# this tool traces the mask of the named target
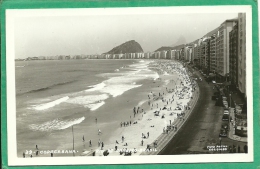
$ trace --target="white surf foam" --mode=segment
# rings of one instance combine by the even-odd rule
[[[98,85],[88,86],[93,88],[90,89],[84,90],[88,92],[91,91],[96,91],[101,89],[105,87],[106,84],[102,82],[103,83],[96,84]]]
[[[136,88],[141,86],[143,85],[138,85],[124,84],[120,84],[116,85],[117,84],[113,85],[110,85],[102,89],[101,92],[107,93],[113,96],[114,97],[116,97],[123,94],[125,92],[134,88]]]
[[[34,131],[47,131],[58,130],[62,130],[67,128],[73,125],[78,124],[85,120],[85,119],[84,115],[83,117],[74,119],[68,120],[63,121],[59,119],[55,119],[51,121],[46,122],[42,124],[33,124],[29,125],[29,128]]]
[[[106,94],[101,94],[99,95],[94,95],[80,96],[72,98],[71,98],[65,102],[68,102],[66,103],[78,104],[86,106],[89,104],[93,104],[93,103],[102,101],[110,97]]]
[[[33,105],[33,109],[38,110],[45,110],[55,106],[69,99],[69,97],[67,96],[62,98],[61,98],[51,102],[38,105],[34,106]]]
[[[105,104],[105,102],[103,101],[101,102],[96,103],[92,104],[89,104],[84,107],[86,107],[90,108],[91,111],[97,110],[98,108]]]

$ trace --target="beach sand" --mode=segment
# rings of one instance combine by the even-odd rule
[[[109,125],[100,135],[99,139],[92,140],[93,144],[93,147],[89,147],[89,142],[86,140],[84,149],[81,155],[91,155],[94,151],[96,156],[103,156],[105,151],[109,151],[109,156],[113,155],[125,155],[125,153],[121,153],[119,152],[131,151],[131,155],[139,155],[147,149],[147,145],[153,144],[156,139],[164,132],[166,132],[167,126],[173,123],[177,118],[182,118],[181,114],[185,108],[193,95],[192,90],[192,85],[189,79],[186,71],[180,63],[173,61],[171,62],[158,60],[150,64],[150,68],[158,72],[159,78],[155,80],[151,86],[152,91],[142,95],[144,95],[142,101],[139,101],[137,105],[135,105],[136,111],[139,106],[139,111],[135,115],[133,110],[129,118],[129,113],[119,118],[115,118],[115,122],[118,123],[118,128],[109,128]],[[122,128],[119,122],[128,122],[127,127],[122,124]],[[104,148],[101,147],[103,140],[104,142]],[[176,110],[177,106],[182,110]],[[119,109],[124,105],[120,105],[118,109]],[[100,145],[96,143],[100,141]],[[117,150],[114,149],[117,145]],[[124,139],[121,139],[123,135]]]

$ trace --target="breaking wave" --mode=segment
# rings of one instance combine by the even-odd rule
[[[61,98],[51,102],[38,105],[34,106],[33,105],[33,109],[38,110],[45,110],[55,106],[69,99],[69,97],[67,96],[62,98]]]
[[[65,120],[63,121],[59,119],[57,119],[43,123],[44,124],[33,124],[29,125],[29,129],[30,129],[34,131],[46,131],[61,130],[65,129],[73,125],[78,124],[85,120],[85,117],[84,116],[80,118],[77,118],[69,120]]]
[[[89,104],[84,107],[86,107],[90,108],[91,111],[97,110],[98,108],[105,104],[105,102],[103,101],[101,102],[100,102],[93,104]]]

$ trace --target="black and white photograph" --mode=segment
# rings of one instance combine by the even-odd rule
[[[204,6],[190,7],[153,7],[54,9],[6,9],[6,48],[7,96],[8,164],[13,165],[111,164],[172,163],[215,162],[253,162],[253,131],[252,36],[252,12],[250,6]]]

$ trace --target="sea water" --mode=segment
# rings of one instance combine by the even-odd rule
[[[105,142],[113,130],[119,127],[119,121],[127,118],[131,118],[132,113],[131,111],[134,106],[142,106],[145,102],[146,93],[148,93],[154,80],[159,77],[157,73],[149,69],[148,64],[153,61],[145,60],[55,60],[51,61],[22,61],[16,62],[15,74],[16,76],[16,94],[17,150],[18,156],[21,157],[23,152],[30,150],[34,151],[37,145],[38,148],[45,151],[51,150],[70,149],[75,148],[77,151],[76,155],[80,155],[83,149],[90,149],[83,140],[87,141],[91,140],[96,143],[100,139]],[[97,135],[98,128],[103,131],[102,136]]]

